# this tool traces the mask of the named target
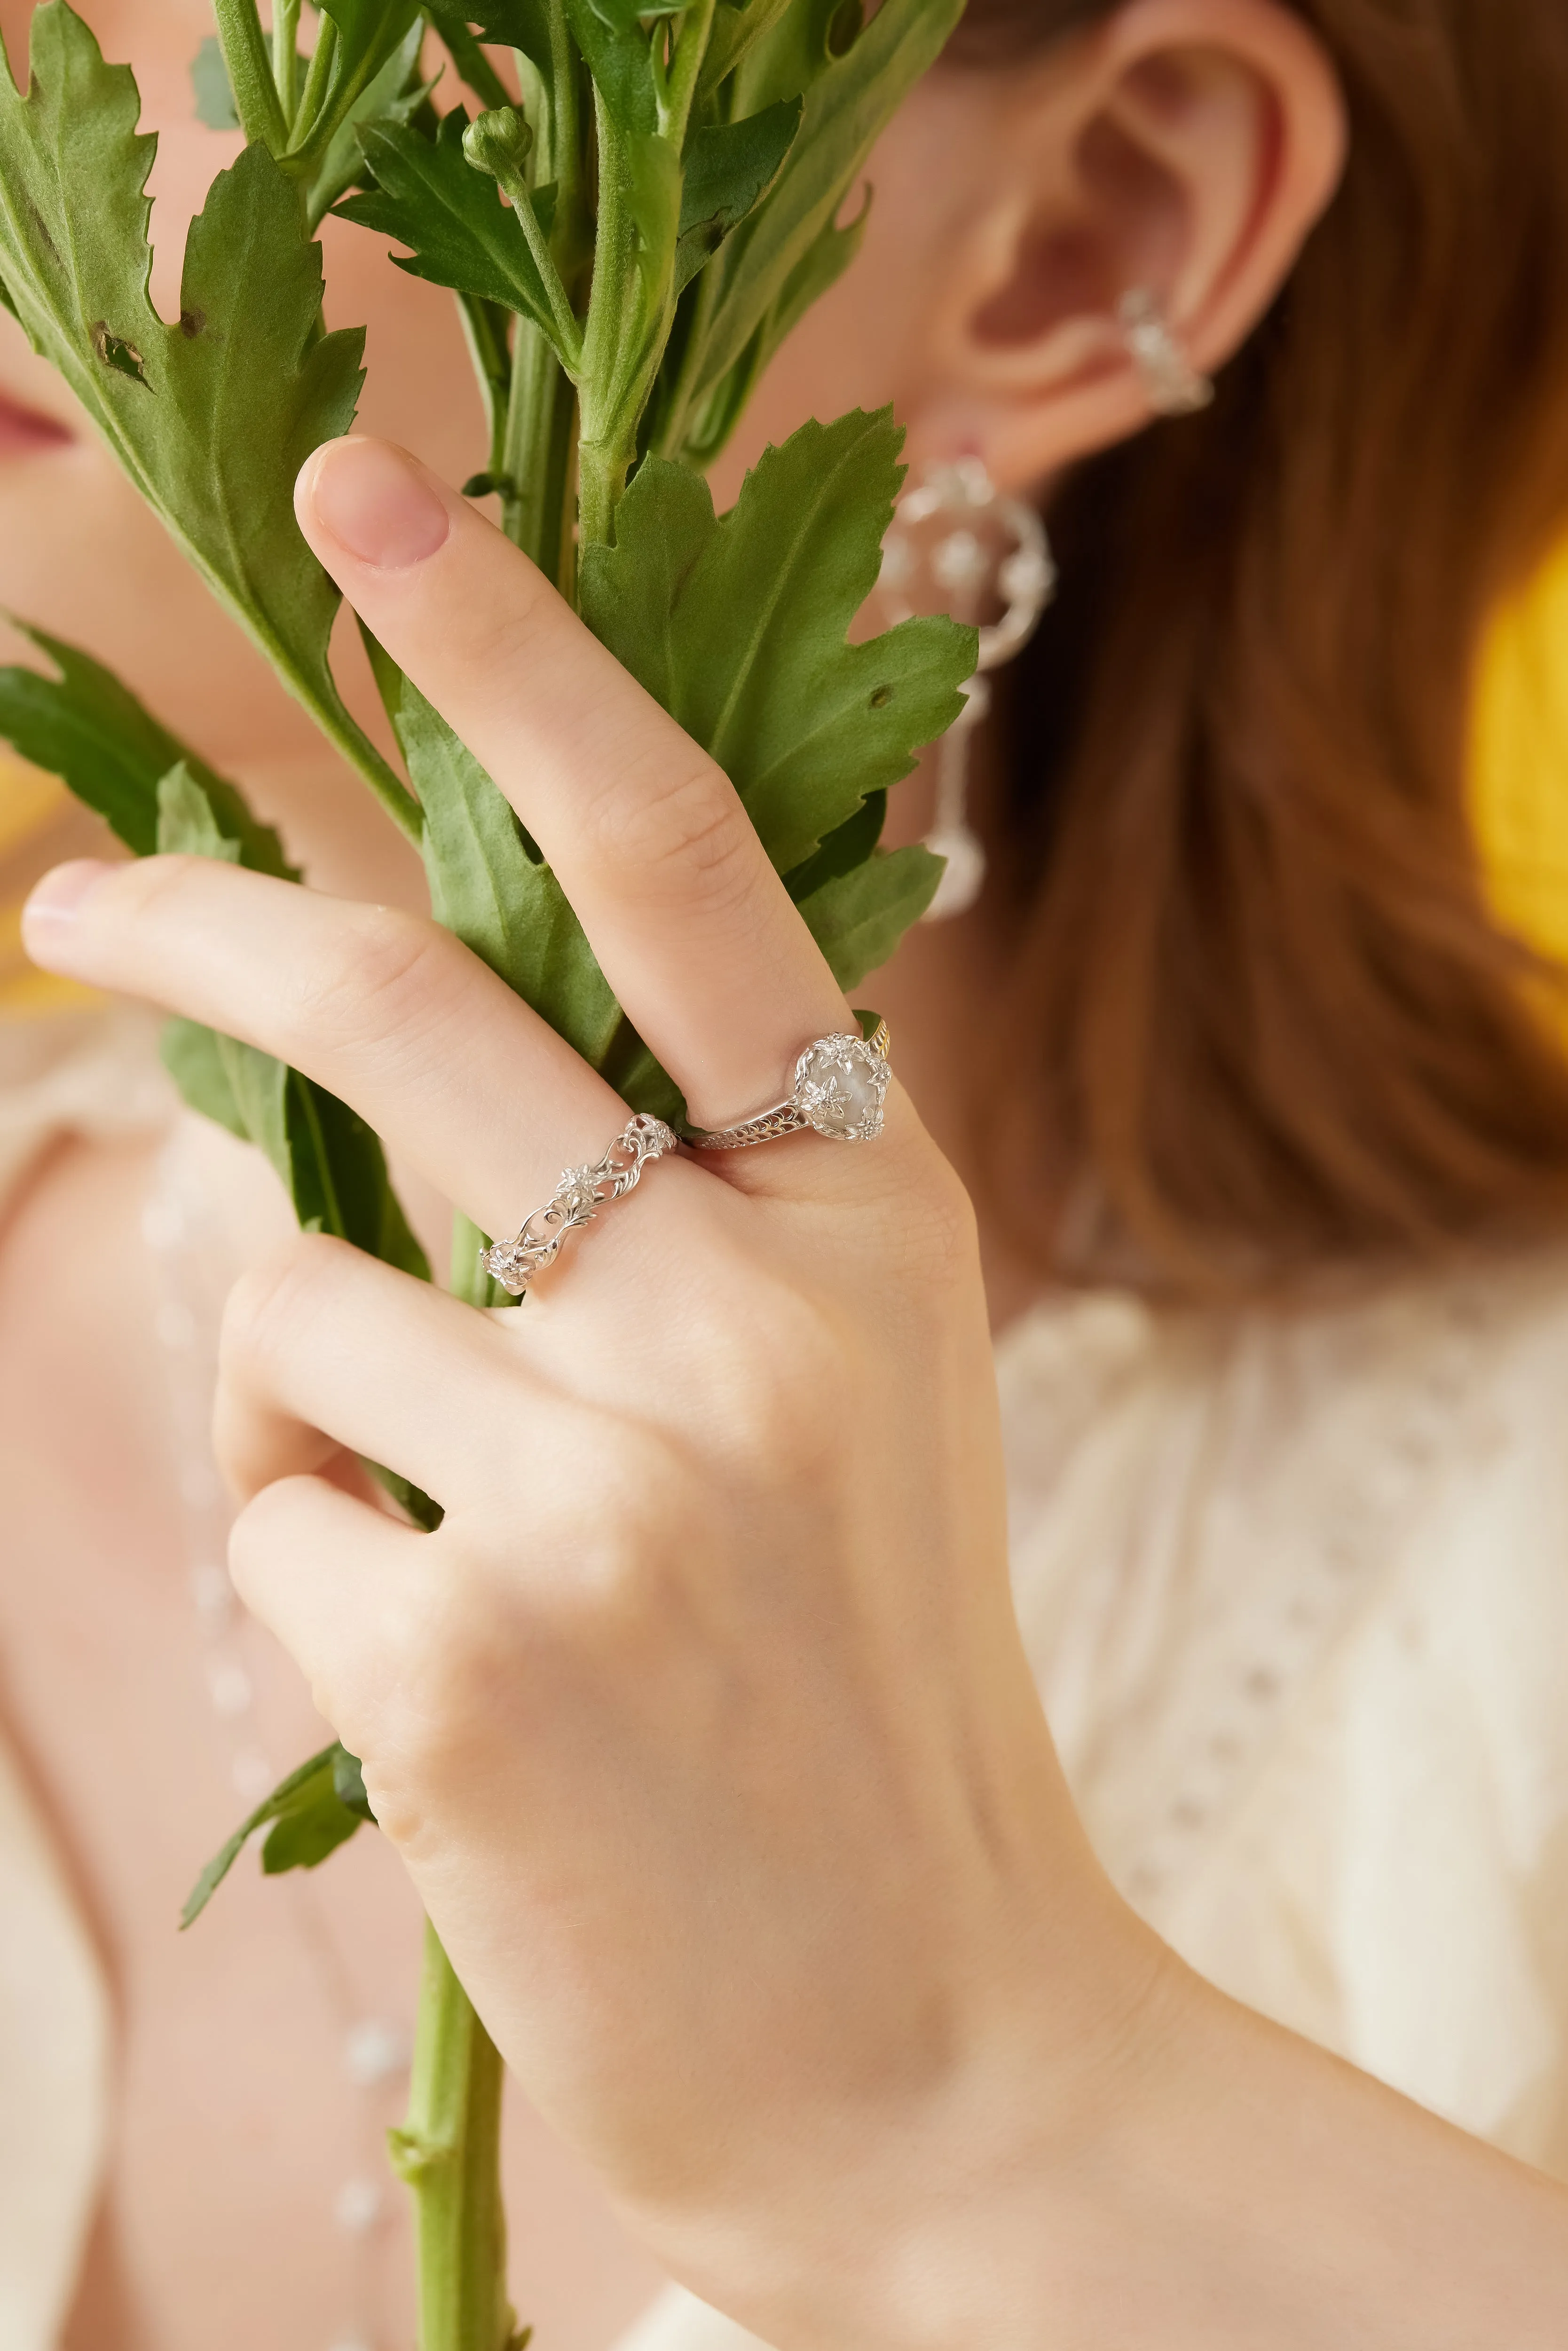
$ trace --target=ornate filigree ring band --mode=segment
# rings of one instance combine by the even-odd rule
[[[787,1098],[730,1126],[715,1131],[685,1125],[681,1133],[686,1144],[702,1150],[733,1150],[769,1142],[809,1128],[832,1140],[858,1143],[873,1139],[883,1131],[884,1101],[891,1075],[888,1061],[889,1033],[886,1021],[866,1015],[862,1019],[863,1036],[830,1035],[807,1045],[796,1062],[792,1090]]]
[[[549,1201],[528,1217],[512,1239],[495,1243],[482,1252],[482,1261],[488,1273],[515,1297],[524,1296],[538,1275],[554,1262],[570,1233],[591,1222],[601,1208],[634,1189],[647,1163],[677,1150],[680,1137],[657,1117],[635,1115],[596,1164],[565,1169]]]

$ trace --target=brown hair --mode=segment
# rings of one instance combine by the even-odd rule
[[[1478,644],[1497,597],[1524,576],[1568,513],[1568,11],[1563,0],[1293,0],[1338,66],[1353,126],[1345,179],[1274,309],[1221,379],[1216,405],[1082,465],[1051,507],[1063,590],[1013,679],[1016,870],[1022,882],[1019,1001],[1041,1046],[1034,1097],[1057,1196],[1092,1209],[1059,1225],[1058,1270],[1093,1277],[1135,1263],[1145,1278],[1228,1290],[1329,1265],[1417,1255],[1568,1218],[1568,1064],[1531,1007],[1526,958],[1488,919],[1464,808],[1469,705]],[[1115,0],[975,0],[954,55],[977,63],[1104,18]]]

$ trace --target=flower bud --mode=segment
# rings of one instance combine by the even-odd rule
[[[517,107],[507,106],[481,113],[465,131],[462,142],[465,158],[473,167],[490,175],[505,188],[509,181],[521,180],[534,136],[524,114]]]

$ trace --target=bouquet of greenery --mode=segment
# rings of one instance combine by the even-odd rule
[[[864,218],[840,219],[873,139],[952,30],[961,0],[320,0],[312,45],[301,48],[301,0],[213,2],[217,32],[193,66],[198,110],[248,142],[212,185],[186,241],[179,318],[167,323],[151,304],[146,183],[153,154],[131,71],[110,64],[65,0],[35,12],[25,85],[0,51],[0,294],[210,585],[424,858],[434,911],[639,1109],[680,1117],[674,1089],[620,1011],[556,879],[478,762],[372,642],[367,647],[407,775],[397,774],[344,705],[328,658],[338,595],[296,529],[290,491],[305,456],[351,424],[361,380],[361,333],[325,326],[318,225],[330,210],[402,247],[396,265],[454,291],[486,403],[489,445],[466,493],[497,499],[500,525],[571,601],[593,632],[727,773],[841,986],[854,987],[930,901],[941,863],[923,849],[880,850],[886,791],[956,714],[976,657],[973,632],[923,618],[852,647],[847,628],[873,587],[899,479],[899,434],[885,413],[810,423],[764,455],[722,519],[703,480],[772,352],[854,254]],[[497,2055],[431,1934],[406,2123],[392,2152],[417,2202],[422,2351],[503,2351],[522,2342],[506,2297]],[[28,630],[48,669],[0,669],[0,735],[101,813],[133,853],[181,850],[298,879],[240,794],[85,652]],[[164,1056],[188,1102],[267,1154],[302,1221],[425,1279],[430,1270],[392,1192],[378,1137],[323,1088],[261,1052],[185,1022],[170,1024]],[[356,1760],[335,1745],[287,1778],[205,1869],[185,1908],[190,1924],[255,1832],[267,1873],[316,1865],[372,1817]],[[486,1237],[458,1219],[451,1283],[476,1305],[505,1304],[479,1260]],[[378,1471],[416,1524],[437,1524],[437,1504]]]

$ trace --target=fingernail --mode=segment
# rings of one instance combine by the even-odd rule
[[[98,883],[115,869],[107,862],[96,860],[76,860],[53,869],[35,888],[22,910],[23,944],[33,960],[47,965],[57,960],[82,904]]]
[[[443,545],[451,528],[447,509],[413,462],[402,451],[377,439],[350,439],[334,441],[317,453],[307,491],[317,521],[355,559],[381,569],[404,569],[423,561]]]

